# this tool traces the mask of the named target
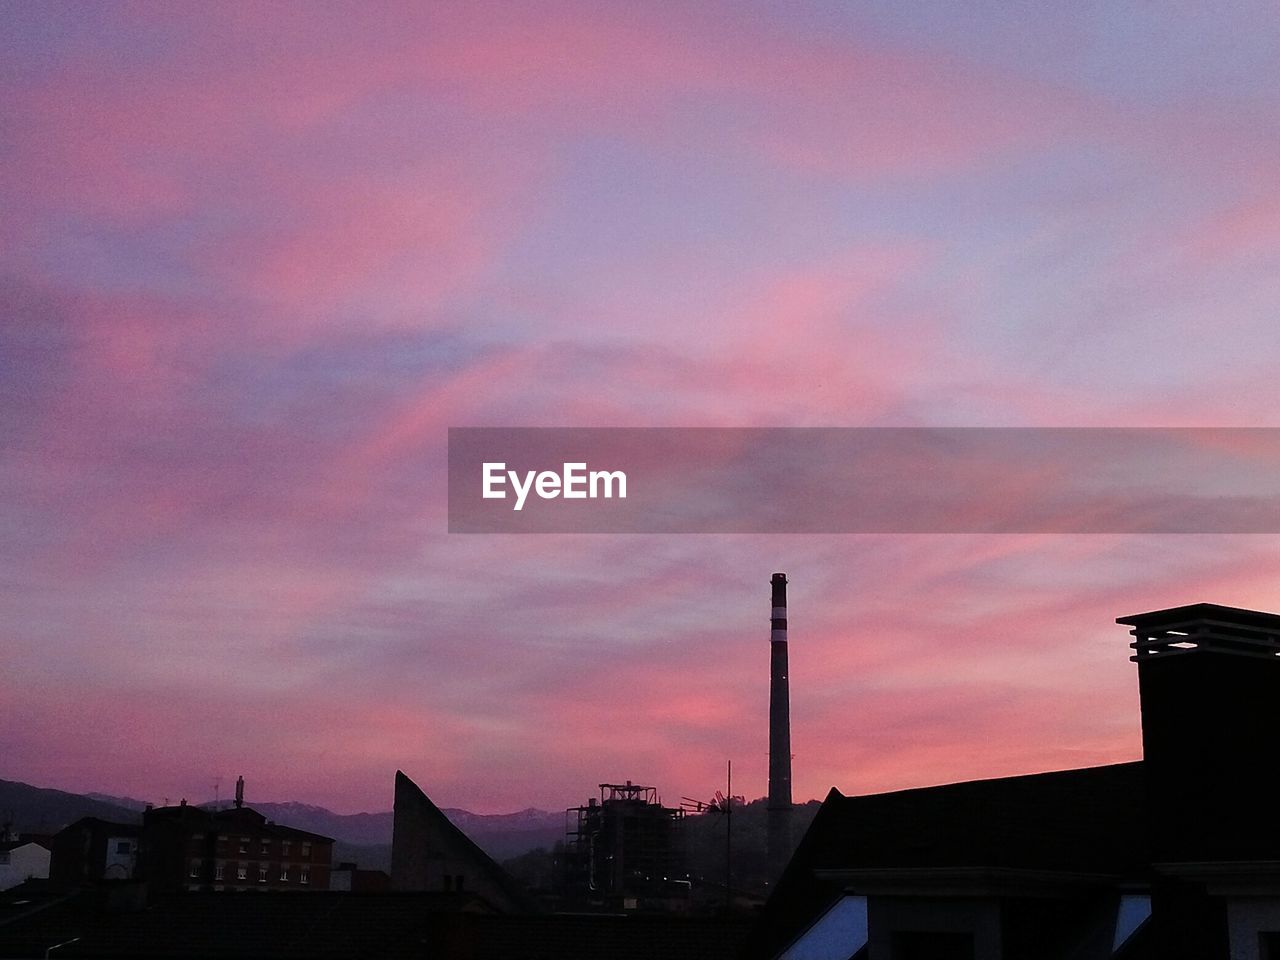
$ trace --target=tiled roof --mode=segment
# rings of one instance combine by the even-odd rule
[[[101,832],[121,836],[137,836],[141,830],[141,825],[111,821],[91,816],[87,816],[74,821],[58,833],[61,834],[81,828],[88,827]]]
[[[1141,762],[960,783],[849,798],[832,789],[779,882],[765,910],[749,956],[772,957],[845,888],[839,872],[856,871],[864,875],[901,870],[989,871],[1100,875],[1129,879],[1146,877],[1150,862],[1146,833],[1143,828],[1144,785]]]
[[[333,838],[281,824],[268,821],[264,815],[249,807],[232,808],[213,811],[189,805],[154,808],[146,813],[146,823],[158,825],[178,824],[189,829],[203,829],[225,831],[229,833],[240,831],[286,839],[294,839],[322,843],[335,843]]]
[[[45,849],[49,849],[49,842],[44,840],[30,839],[19,840],[0,842],[0,852],[10,851],[31,844],[38,846]]]
[[[300,840],[330,844],[335,842],[334,838],[328,837],[285,825],[268,822],[262,827],[257,829],[259,833],[265,833],[276,838]]]

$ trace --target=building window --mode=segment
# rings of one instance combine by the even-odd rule
[[[119,841],[116,845],[116,853],[119,855],[128,855],[131,851],[131,843],[128,841]]]
[[[280,874],[280,882],[288,882],[289,878],[288,875],[288,871],[287,867],[282,867]]]
[[[261,841],[261,847],[260,852],[263,854],[267,854],[269,851],[269,842],[266,838]]]
[[[197,878],[200,876],[200,865],[199,861],[192,861],[190,872],[190,877]]]
[[[242,881],[247,879],[247,869],[245,865],[241,864],[237,866],[237,879]]]
[[[215,868],[215,881],[222,881],[224,878],[224,865],[218,863]]]
[[[299,882],[302,884],[309,884],[309,868],[304,866],[300,868],[300,873]]]
[[[304,858],[309,858],[310,856],[311,846],[310,842],[303,842],[301,845],[301,856]]]
[[[283,840],[281,843],[281,854],[282,858],[288,858],[291,844],[289,840]]]
[[[258,883],[266,883],[268,878],[268,870],[266,867],[260,867],[259,872]]]
[[[242,837],[240,841],[239,848],[239,853],[247,853],[250,840],[250,838],[246,837]]]

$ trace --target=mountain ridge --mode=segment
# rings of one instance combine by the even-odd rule
[[[118,797],[98,792],[79,794],[8,780],[0,780],[0,822],[10,822],[15,831],[51,833],[86,815],[130,823],[139,822],[146,803],[131,797]],[[498,859],[510,858],[540,847],[549,847],[564,837],[564,811],[554,812],[531,807],[508,814],[476,814],[460,808],[444,808],[445,815],[488,853]],[[339,814],[318,805],[297,801],[250,802],[246,804],[269,819],[333,838],[347,847],[376,848],[389,847],[392,836],[393,811]],[[220,809],[230,805],[227,800],[218,801]],[[198,805],[207,808],[214,806],[213,800]]]

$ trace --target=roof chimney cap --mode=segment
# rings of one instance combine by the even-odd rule
[[[1117,618],[1117,623],[1133,627],[1130,634],[1136,639],[1129,645],[1136,651],[1132,659],[1140,662],[1151,658],[1196,653],[1213,652],[1273,659],[1280,654],[1280,615],[1209,603],[1198,603]]]
[[[1116,623],[1142,628],[1154,625],[1175,625],[1180,622],[1203,621],[1219,621],[1241,625],[1280,629],[1280,615],[1254,610],[1203,602],[1125,616],[1117,618]]]

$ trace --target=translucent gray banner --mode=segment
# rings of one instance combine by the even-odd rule
[[[449,531],[465,533],[1280,533],[1280,428],[451,428],[449,432]]]

